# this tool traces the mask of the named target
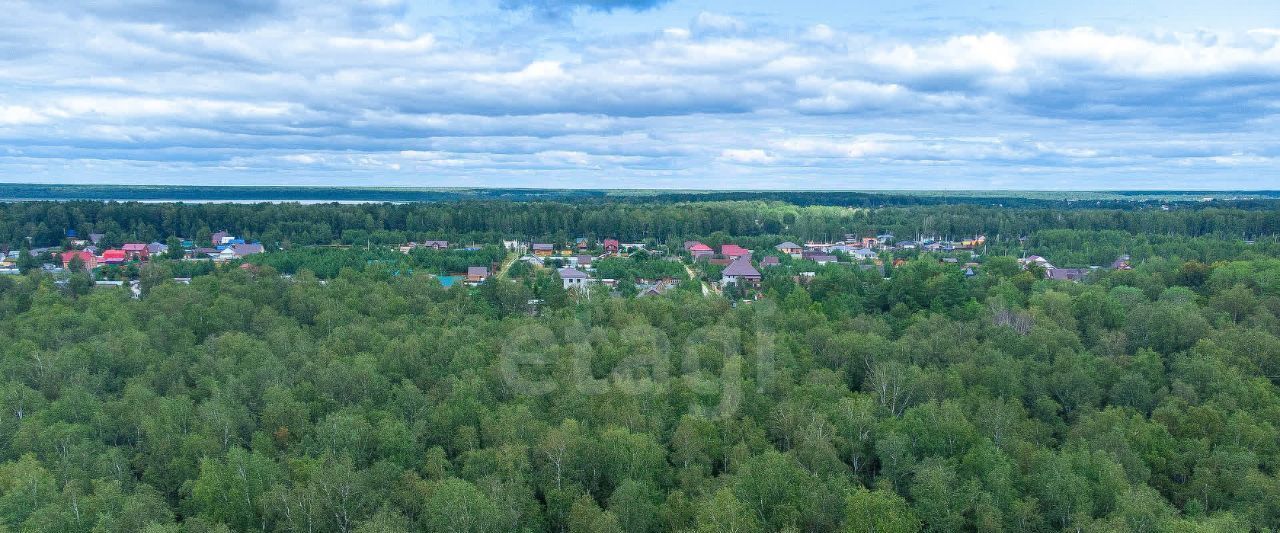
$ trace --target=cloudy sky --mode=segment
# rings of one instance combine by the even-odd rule
[[[91,183],[778,189],[1280,189],[1280,9],[1273,0],[951,0],[913,5],[899,1],[735,0],[221,0],[9,0],[0,21],[0,182]]]

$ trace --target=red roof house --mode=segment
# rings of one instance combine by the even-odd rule
[[[700,242],[695,242],[688,246],[688,248],[693,259],[699,259],[712,256],[714,252],[712,248]]]
[[[735,260],[746,257],[750,257],[751,251],[734,244],[725,244],[721,246],[721,255],[733,260]]]
[[[149,256],[149,252],[146,243],[124,243],[121,248],[129,259],[134,260],[147,260]]]
[[[108,264],[123,264],[127,259],[127,255],[124,250],[116,249],[110,249],[103,252],[101,258],[101,263]]]
[[[91,252],[85,251],[72,251],[62,253],[61,258],[64,268],[70,268],[70,264],[73,259],[79,258],[83,264],[83,268],[86,270],[91,270],[97,266],[97,259]]]
[[[603,246],[605,253],[617,253],[620,248],[620,242],[616,239],[603,239]]]

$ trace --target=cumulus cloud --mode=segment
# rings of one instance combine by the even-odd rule
[[[718,159],[722,161],[736,163],[759,164],[767,164],[778,160],[763,149],[724,149]]]
[[[811,186],[1003,186],[1034,171],[1049,176],[1086,168],[1093,187],[1130,185],[1133,175],[1183,176],[1191,173],[1264,185],[1275,181],[1280,140],[1280,31],[1147,33],[1068,28],[913,37],[849,33],[828,25],[760,25],[753,19],[703,12],[680,28],[624,34],[513,22],[423,19],[401,0],[324,3],[278,0],[231,13],[221,3],[192,22],[170,14],[186,1],[113,0],[76,13],[69,3],[18,3],[0,26],[0,180],[8,181],[129,179],[195,181],[220,172],[256,179],[315,182],[346,175],[418,185],[425,175],[467,184],[606,186],[720,186],[723,172],[743,184]],[[506,0],[502,7],[563,16],[581,11],[642,10],[659,6],[655,1]],[[155,12],[139,13],[141,4],[161,5]]]

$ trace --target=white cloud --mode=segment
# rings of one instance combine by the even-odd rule
[[[1280,50],[1274,42],[1269,47],[1253,41],[1236,41],[1229,36],[1176,34],[1159,40],[1127,35],[1107,34],[1091,28],[1077,28],[1065,31],[1059,30],[1035,32],[1027,36],[1024,46],[1037,61],[1084,65],[1120,77],[1169,75],[1192,76],[1210,75],[1240,70],[1260,70],[1274,74],[1280,72]]]
[[[0,106],[0,124],[11,126],[38,124],[46,122],[49,118],[29,107],[23,106]]]
[[[393,52],[397,53],[412,52],[423,52],[432,48],[435,44],[435,38],[430,35],[424,35],[411,39],[399,40],[347,37],[343,36],[330,38],[329,42],[335,47],[358,50],[373,53],[382,53]]]
[[[1222,156],[1213,156],[1206,159],[1218,164],[1229,166],[1252,165],[1269,165],[1275,162],[1274,158],[1236,152],[1230,155]]]
[[[324,160],[316,155],[308,154],[290,154],[288,155],[280,156],[280,159],[287,162],[307,165],[311,165],[320,163]]]
[[[1122,32],[1084,27],[917,37],[907,33],[850,33],[822,23],[788,27],[789,22],[702,12],[684,27],[620,33],[616,29],[526,25],[503,20],[411,16],[413,6],[398,1],[319,3],[286,0],[280,8],[244,15],[218,10],[208,24],[183,23],[168,12],[128,18],[104,7],[76,17],[19,2],[0,25],[10,57],[0,75],[0,176],[75,176],[91,160],[96,172],[198,179],[204,170],[233,168],[286,180],[335,173],[393,173],[396,169],[464,179],[567,179],[587,187],[603,175],[642,184],[712,182],[714,166],[743,179],[838,180],[850,168],[875,181],[993,176],[1027,169],[1049,173],[1087,166],[1097,178],[1169,171],[1231,172],[1242,167],[1265,168],[1280,151],[1280,30],[1263,28],[1245,32]],[[914,174],[927,165],[947,173]]]
[[[740,20],[731,16],[703,11],[692,22],[691,27],[695,33],[703,34],[712,33],[732,33],[739,32],[745,29],[746,25]]]
[[[762,149],[725,149],[721,153],[718,159],[726,162],[750,164],[767,164],[775,162],[777,158],[771,155]]]
[[[910,74],[932,74],[961,71],[975,71],[1008,74],[1019,67],[1021,51],[1018,46],[1003,35],[992,33],[981,35],[965,35],[952,37],[941,43],[921,45],[900,45],[884,50],[872,52],[869,59],[872,64]]]

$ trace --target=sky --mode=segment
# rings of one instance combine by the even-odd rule
[[[1041,0],[953,0],[933,2],[777,0],[221,0],[9,0],[0,21],[0,182],[129,184],[828,190],[921,189],[1280,189],[1280,5],[1273,0]]]

